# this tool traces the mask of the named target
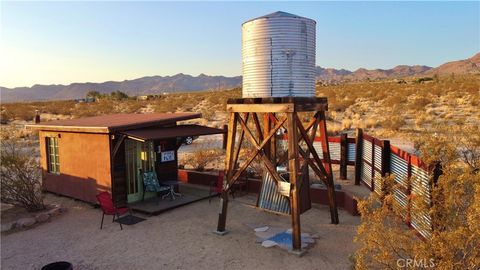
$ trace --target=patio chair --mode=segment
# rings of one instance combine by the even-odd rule
[[[143,183],[143,190],[142,201],[144,201],[145,194],[147,191],[150,192],[156,192],[157,194],[163,191],[168,191],[172,188],[170,186],[162,185],[159,183],[158,178],[156,172],[152,168],[152,171],[144,172],[140,169],[140,173]]]
[[[97,193],[96,197],[98,201],[103,212],[102,214],[102,218],[100,230],[101,229],[103,228],[104,215],[112,215],[113,217],[112,224],[115,220],[115,216],[117,217],[117,221],[120,217],[120,215],[122,215],[128,212],[132,214],[131,210],[127,207],[115,207],[110,193],[106,192],[102,192],[98,194]],[[123,229],[122,224],[119,221],[119,224],[122,231]]]
[[[213,193],[216,193],[220,194],[223,190],[223,184],[225,172],[222,170],[220,170],[218,174],[217,179],[210,182],[209,197],[209,203],[211,202],[211,198]]]

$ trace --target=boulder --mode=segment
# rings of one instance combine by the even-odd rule
[[[41,223],[47,221],[50,217],[51,216],[47,213],[41,213],[35,216],[35,218],[36,222]]]
[[[16,226],[21,228],[23,227],[27,227],[31,226],[36,223],[36,220],[33,218],[22,218],[18,220],[17,219]]]

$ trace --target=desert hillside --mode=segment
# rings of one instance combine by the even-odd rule
[[[317,96],[327,96],[329,102],[328,121],[328,128],[331,133],[337,133],[341,131],[353,132],[354,128],[365,128],[369,132],[390,137],[398,137],[427,132],[437,125],[478,125],[480,121],[480,75],[456,75],[429,77],[414,79],[354,82],[335,85],[317,86]],[[234,88],[229,90],[171,94],[162,96],[149,100],[138,100],[134,98],[129,98],[120,100],[108,99],[101,99],[96,102],[88,103],[77,103],[73,101],[58,101],[2,104],[1,109],[2,123],[21,124],[32,120],[34,114],[37,109],[41,112],[42,121],[66,118],[74,118],[104,114],[119,113],[180,112],[198,112],[203,114],[203,124],[221,127],[226,121],[225,105],[228,98],[241,98],[241,88]]]
[[[116,81],[109,81],[101,83],[74,83],[67,85],[35,85],[31,87],[22,87],[10,88],[0,87],[1,103],[12,102],[49,100],[64,100],[84,98],[89,91],[96,91],[103,94],[109,94],[115,91],[121,91],[131,96],[172,93],[228,89],[241,86],[242,77],[211,76],[202,74],[196,77],[185,74],[179,74],[172,76],[154,76],[144,77],[132,80]],[[480,52],[473,57],[463,60],[449,62],[434,68],[422,65],[399,65],[390,69],[370,69],[360,68],[354,71],[339,69],[316,67],[316,80],[321,84],[333,84],[377,80],[397,79],[406,77],[439,76],[454,74],[473,74],[480,73]]]

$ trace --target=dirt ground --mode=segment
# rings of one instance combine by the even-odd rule
[[[211,203],[206,200],[175,209],[157,216],[147,217],[147,220],[131,226],[125,226],[123,231],[107,217],[103,230],[99,229],[101,218],[101,210],[84,203],[49,194],[46,201],[60,203],[68,209],[66,213],[46,223],[27,230],[1,235],[1,269],[38,269],[51,262],[64,260],[72,263],[75,269],[240,269],[349,269],[351,264],[348,257],[356,250],[353,238],[360,219],[342,210],[339,211],[341,225],[331,225],[327,206],[316,205],[301,217],[302,231],[318,235],[315,245],[301,258],[278,248],[265,248],[255,242],[254,231],[247,225],[266,225],[289,228],[290,222],[289,217],[277,215],[253,208],[245,203],[254,201],[255,197],[249,195],[235,199],[229,204],[227,224],[228,235],[220,236],[211,233],[216,227],[219,205],[219,199],[213,199]]]

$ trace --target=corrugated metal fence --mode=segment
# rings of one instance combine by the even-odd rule
[[[397,206],[408,225],[417,230],[422,236],[427,238],[431,236],[432,225],[431,218],[427,210],[431,202],[431,190],[432,184],[438,176],[434,177],[432,166],[428,166],[417,156],[390,145],[389,140],[380,140],[364,133],[360,130],[357,136],[357,150],[355,172],[355,180],[356,184],[363,183],[378,194],[382,194],[383,184],[382,177],[392,173],[396,185],[393,191],[393,195]]]
[[[383,178],[389,174],[394,175],[395,187],[393,195],[402,216],[406,220],[407,224],[415,229],[424,237],[430,237],[431,233],[431,218],[423,206],[431,204],[431,184],[435,181],[432,166],[428,166],[417,156],[391,145],[389,141],[378,139],[363,133],[360,129],[356,138],[347,138],[347,134],[343,134],[339,137],[328,137],[331,162],[334,164],[340,164],[340,179],[347,179],[347,165],[355,166],[355,183],[358,184],[362,183],[378,194],[382,194],[382,190],[384,187]],[[313,145],[320,157],[322,157],[322,146],[319,138],[316,138]]]

